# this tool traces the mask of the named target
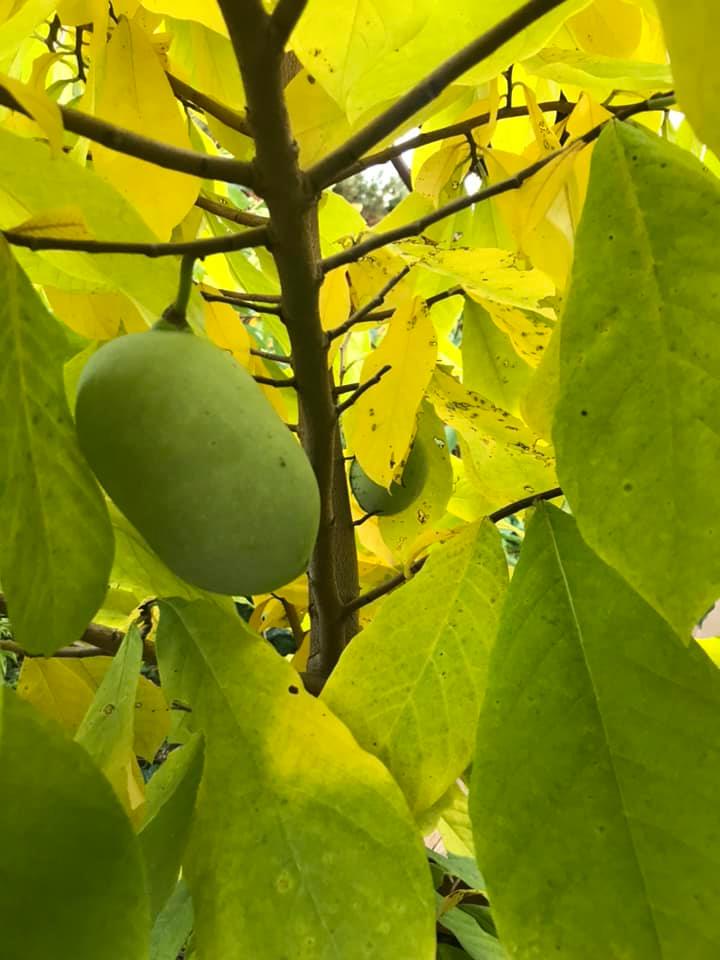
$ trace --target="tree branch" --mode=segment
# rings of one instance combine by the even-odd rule
[[[62,250],[83,252],[91,254],[118,253],[142,255],[152,258],[180,255],[192,255],[199,259],[214,253],[224,253],[268,244],[268,230],[263,227],[257,227],[235,234],[176,243],[148,242],[104,241],[44,236],[10,230],[0,231],[8,243],[35,251],[42,250]]]
[[[345,321],[337,327],[327,332],[327,337],[330,341],[344,335],[354,326],[362,322],[367,321],[372,310],[382,304],[387,296],[404,278],[409,273],[411,266],[407,265],[387,282],[377,295],[356,311]],[[392,314],[393,310],[389,310],[388,315]]]
[[[270,37],[268,16],[260,0],[218,0],[242,74],[256,150],[255,166],[259,180],[255,190],[264,197],[272,220],[272,251],[281,285],[283,317],[290,338],[299,403],[301,441],[317,478],[321,503],[319,529],[308,571],[311,627],[309,671],[328,677],[348,640],[356,631],[356,618],[344,616],[344,604],[358,592],[357,556],[333,390],[332,374],[328,366],[328,343],[319,314],[319,293],[322,280],[318,223],[318,197],[298,165],[297,147],[290,126],[283,91],[286,58]],[[299,9],[296,3],[282,5],[287,12]]]
[[[51,657],[56,658],[79,659],[109,655],[105,650],[92,646],[70,646],[57,650]],[[12,641],[6,640],[0,640],[0,650],[4,650],[15,654],[19,656],[30,658],[39,658],[43,656],[42,654],[29,653],[17,644]]]
[[[413,562],[409,568],[408,575],[401,573],[355,598],[346,605],[346,610],[350,614],[382,597],[411,579],[424,565],[427,559],[427,555]],[[546,491],[528,496],[514,502],[488,515],[488,519],[495,523],[532,506],[539,501],[554,499],[563,495],[561,488],[557,487]]]
[[[280,307],[243,300],[239,300],[234,297],[202,290],[201,294],[206,301],[225,303],[237,307],[242,307],[254,310],[256,313],[272,315],[282,318],[282,310]]]
[[[254,187],[254,174],[252,164],[225,157],[213,157],[195,151],[172,146],[119,127],[69,107],[60,106],[64,127],[68,130],[115,151],[144,160],[160,167],[193,175],[205,179],[211,179]],[[28,112],[5,88],[0,88],[0,105],[29,116]]]
[[[275,49],[283,50],[307,4],[307,0],[278,0],[270,19],[268,28],[272,44]]]
[[[232,109],[226,105],[205,94],[168,72],[166,76],[174,93],[178,98],[194,107],[199,109],[218,120],[226,126],[248,137],[252,137],[252,132],[247,119],[244,115]]]
[[[271,378],[259,375],[254,375],[253,378],[257,383],[277,388],[295,388],[296,386],[295,378],[291,377],[283,379],[279,379]]]
[[[269,222],[268,218],[255,214],[237,209],[228,203],[211,199],[200,194],[195,202],[195,206],[222,218],[232,222],[247,226],[267,226]]]
[[[391,365],[384,365],[375,375],[365,382],[360,385],[350,397],[337,406],[337,415],[340,416],[360,398],[361,396],[375,385],[392,369]]]
[[[374,235],[324,260],[322,264],[325,273],[356,260],[388,244],[419,235],[430,226],[468,207],[521,187],[526,181],[565,154],[593,142],[608,123],[627,119],[635,114],[657,110],[664,110],[674,103],[674,94],[659,94],[647,100],[621,108],[617,112],[616,117],[604,121],[574,140],[570,141],[564,146],[544,156],[510,177],[486,187],[475,193],[461,197],[414,221],[388,231]]]
[[[449,58],[407,93],[338,148],[309,169],[308,176],[315,189],[319,191],[334,181],[339,173],[360,159],[364,153],[393,132],[417,112],[432,101],[448,86],[472,67],[495,52],[503,45],[547,13],[561,5],[565,0],[531,0]]]

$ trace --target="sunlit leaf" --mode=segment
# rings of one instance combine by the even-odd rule
[[[432,889],[422,844],[397,786],[379,762],[359,748],[349,732],[320,702],[306,693],[296,672],[236,619],[229,618],[202,602],[162,602],[158,643],[161,675],[173,696],[191,704],[193,722],[206,733],[205,769],[185,872],[195,903],[197,948],[211,956],[246,955],[265,960],[287,955],[308,957],[337,954],[348,960],[362,960],[381,951],[431,960],[435,951]],[[391,916],[402,916],[402,924],[391,923]],[[242,863],[252,864],[252,869],[237,869]],[[347,911],[348,897],[357,908]]]
[[[573,518],[542,504],[533,518],[509,592],[490,666],[488,688],[481,715],[471,789],[471,806],[476,844],[501,940],[512,957],[607,958],[609,949],[631,960],[688,956],[711,959],[720,949],[720,924],[712,905],[717,896],[720,859],[715,803],[720,755],[720,672],[696,645],[687,651],[668,625],[613,571],[591,552],[578,535]]]
[[[436,802],[467,766],[474,746],[474,728],[484,690],[487,662],[492,647],[507,579],[506,564],[496,529],[488,522],[464,528],[463,532],[434,551],[420,573],[409,584],[402,586],[384,602],[370,625],[347,648],[323,693],[323,699],[349,727],[363,747],[379,756],[392,772],[415,812],[421,812]]]

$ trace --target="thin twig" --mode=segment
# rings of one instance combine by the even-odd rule
[[[267,27],[273,48],[283,50],[307,4],[307,0],[278,0]]]
[[[253,379],[259,384],[277,388],[296,388],[296,383],[294,377],[279,379],[271,378],[260,375],[254,375]]]
[[[272,594],[282,605],[296,644],[296,651],[300,649],[305,637],[300,618],[295,605],[284,597],[277,594]]]
[[[387,296],[409,273],[411,266],[406,265],[384,285],[382,289],[369,301],[357,310],[345,321],[341,325],[328,331],[327,338],[331,341],[347,333],[351,328],[360,323],[368,320],[371,311],[382,304]]]
[[[337,406],[337,415],[340,416],[350,407],[366,392],[375,385],[392,369],[391,365],[384,365],[376,374],[357,388],[351,396],[342,403]]]
[[[374,588],[358,596],[345,605],[345,613],[348,615],[371,603],[395,589],[413,577],[425,564],[428,556],[424,556],[413,562],[407,573],[400,573]],[[549,490],[528,496],[513,502],[488,515],[489,520],[495,524],[512,515],[530,507],[538,501],[551,500],[564,495],[560,487],[556,487]]]
[[[464,291],[461,287],[456,285],[429,297],[423,301],[424,306],[429,309],[437,303],[457,295],[464,295]],[[391,318],[395,312],[395,308],[389,308],[383,310],[375,311],[371,313],[365,318],[366,322],[371,322],[375,324],[379,324]]]
[[[412,181],[410,171],[404,161],[400,156],[395,156],[391,162],[399,178],[407,190],[412,192]]]
[[[282,318],[282,309],[276,306],[272,306],[264,304],[241,300],[222,294],[213,293],[208,291],[201,291],[201,294],[207,302],[216,302],[228,304],[235,307],[241,307],[251,309],[257,313],[277,316]]]
[[[379,514],[376,512],[370,512],[365,514],[360,518],[353,521],[353,526],[358,527],[362,525]]]
[[[77,251],[92,254],[115,253],[140,254],[152,258],[190,254],[199,259],[214,253],[225,253],[247,248],[266,245],[268,237],[266,227],[258,227],[227,236],[215,237],[177,243],[108,241],[42,236],[13,231],[0,231],[10,244],[33,250],[60,250]]]
[[[364,153],[391,134],[469,69],[495,52],[506,43],[540,18],[560,5],[565,0],[531,0],[449,58],[391,106],[344,143],[308,170],[309,179],[315,189],[319,190],[334,182],[340,172],[360,159]]]
[[[226,126],[248,137],[252,137],[251,127],[246,117],[233,109],[196,89],[171,73],[166,73],[167,78],[173,91],[178,98],[203,111],[221,122]]]
[[[115,151],[144,160],[157,166],[193,175],[201,178],[246,185],[252,187],[255,179],[252,164],[225,157],[211,156],[191,150],[174,146],[116,126],[108,122],[68,107],[60,106],[64,127],[68,130]],[[4,88],[0,88],[0,105],[29,117],[28,111]]]
[[[51,656],[55,658],[78,659],[103,656],[111,656],[108,652],[98,647],[90,646],[71,646],[59,649]],[[30,653],[26,651],[20,646],[12,641],[6,640],[0,640],[0,649],[27,658],[42,658],[44,654]]]
[[[224,219],[246,226],[267,226],[269,222],[268,218],[245,211],[240,210],[226,202],[219,201],[200,195],[195,202],[195,206]]]
[[[292,366],[292,357],[267,351],[261,349],[251,348],[250,352],[252,356],[257,356],[275,363],[286,364]]]
[[[461,197],[414,221],[391,230],[376,234],[324,260],[321,265],[326,273],[341,266],[354,262],[372,252],[391,243],[419,235],[430,226],[464,209],[510,191],[518,189],[529,179],[550,164],[572,150],[581,148],[596,140],[607,124],[619,120],[624,120],[636,114],[656,110],[667,110],[674,102],[674,93],[656,95],[644,101],[627,106],[617,112],[616,117],[603,121],[584,134],[551,153],[547,154],[510,177],[484,188],[478,192]]]
[[[281,297],[278,295],[241,292],[220,288],[219,292],[226,296],[236,298],[238,302],[256,302],[266,304],[281,304]]]

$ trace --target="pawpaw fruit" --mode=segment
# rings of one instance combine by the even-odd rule
[[[402,512],[415,500],[422,490],[427,474],[427,460],[421,444],[416,440],[410,452],[400,481],[391,483],[389,490],[371,480],[356,459],[352,462],[349,474],[351,488],[358,503],[366,513],[381,515],[392,515]]]
[[[77,385],[76,426],[81,449],[104,489],[165,564],[188,583],[219,594],[244,595],[268,592],[291,581],[306,568],[318,530],[320,500],[315,475],[305,454],[247,371],[227,352],[189,332],[165,329],[160,325],[146,332],[122,336],[101,347],[85,365]]]

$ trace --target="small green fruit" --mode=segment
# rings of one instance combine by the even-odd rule
[[[427,460],[421,444],[417,441],[410,451],[400,482],[392,482],[389,491],[369,478],[356,459],[352,462],[349,476],[351,488],[358,503],[366,513],[382,515],[392,515],[402,512],[415,500],[422,490],[427,474]]]
[[[220,594],[243,595],[268,592],[294,579],[306,568],[319,526],[319,495],[314,473],[303,451],[272,408],[250,375],[226,352],[189,333],[156,328],[147,332],[120,337],[101,348],[84,367],[77,387],[76,422],[80,446],[103,487],[168,567],[189,583]]]

